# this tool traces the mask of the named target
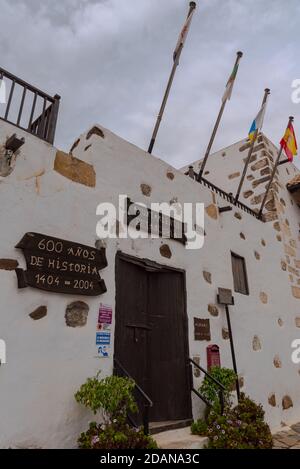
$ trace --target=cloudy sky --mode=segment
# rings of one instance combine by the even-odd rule
[[[147,150],[155,120],[172,64],[172,55],[181,28],[188,10],[188,0],[0,0],[0,66],[51,94],[59,93],[62,97],[56,142],[56,146],[67,151],[77,136],[96,122]],[[227,105],[222,123],[214,145],[214,151],[246,137],[249,127],[259,108],[265,87],[270,87],[271,93],[263,131],[276,143],[281,139],[289,114],[295,115],[295,127],[300,133],[300,104],[294,104],[291,99],[291,82],[300,77],[299,48],[300,0],[199,0],[189,35],[185,46],[155,147],[153,153],[177,167],[182,166],[203,156],[220,105],[220,101],[238,49],[244,53],[232,98]]]

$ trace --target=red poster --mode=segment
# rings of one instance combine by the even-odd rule
[[[112,322],[112,307],[107,305],[100,304],[99,312],[98,317],[98,330],[100,330],[109,329]]]

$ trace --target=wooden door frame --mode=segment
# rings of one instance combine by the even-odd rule
[[[117,283],[119,276],[119,264],[122,260],[126,262],[135,264],[147,270],[161,272],[176,272],[181,274],[183,279],[183,291],[184,299],[183,297],[184,308],[183,317],[184,339],[184,343],[186,370],[186,382],[189,389],[188,409],[190,418],[192,415],[192,409],[191,386],[191,380],[189,358],[189,330],[188,325],[187,302],[186,272],[184,269],[171,266],[164,264],[160,264],[147,258],[141,258],[125,253],[120,250],[118,250],[115,257],[115,309],[116,307],[115,316],[116,321],[115,326],[116,327],[117,320]]]

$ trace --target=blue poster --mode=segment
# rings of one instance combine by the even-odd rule
[[[97,332],[96,335],[96,345],[110,345],[110,338],[111,336],[110,332]]]

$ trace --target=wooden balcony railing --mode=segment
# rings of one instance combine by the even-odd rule
[[[2,80],[6,90],[6,96],[5,103],[0,103],[0,119],[10,123],[52,144],[53,144],[55,135],[60,99],[60,95],[51,96],[47,94],[12,74],[0,67],[0,80]]]

